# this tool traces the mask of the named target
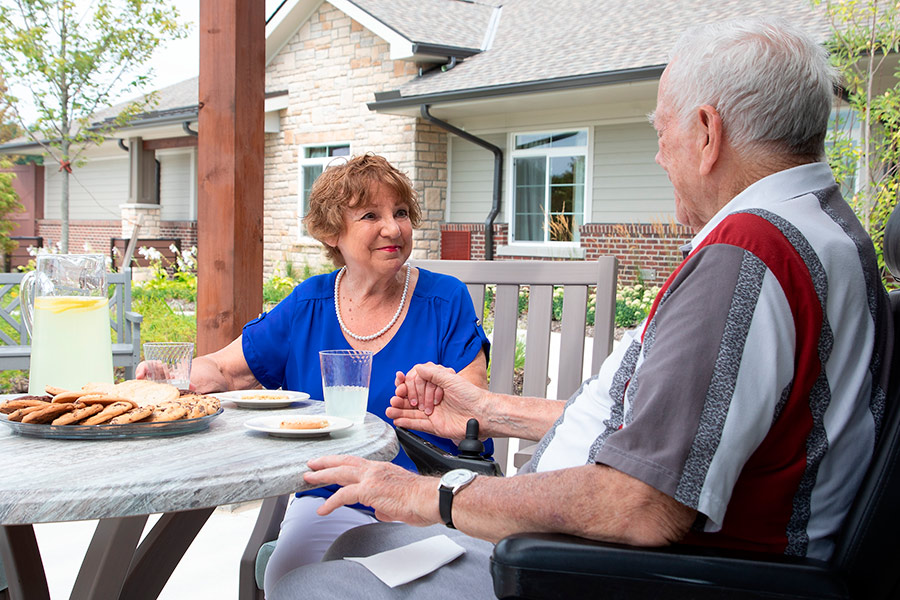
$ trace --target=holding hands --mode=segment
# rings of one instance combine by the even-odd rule
[[[488,391],[473,384],[451,369],[430,363],[416,365],[408,374],[398,372],[395,380],[397,388],[385,415],[397,426],[421,431],[452,439],[464,439],[468,419],[473,417],[481,419],[485,414],[488,404]],[[490,435],[484,429],[481,435]]]

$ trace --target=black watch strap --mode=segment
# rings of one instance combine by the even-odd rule
[[[455,529],[455,527],[452,521],[452,507],[454,495],[452,489],[442,486],[439,489],[439,511],[441,519],[447,527]]]

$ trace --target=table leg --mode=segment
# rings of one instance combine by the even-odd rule
[[[75,600],[118,598],[131,563],[133,554],[147,521],[147,515],[106,519],[99,520],[93,537],[84,559],[71,594],[70,599]]]
[[[49,600],[50,596],[42,561],[32,525],[9,525],[0,527],[0,553],[8,580],[9,592],[11,600]]]
[[[214,507],[182,512],[164,514],[141,543],[135,554],[121,592],[121,597],[130,600],[153,599],[157,598],[188,548],[215,509]]]

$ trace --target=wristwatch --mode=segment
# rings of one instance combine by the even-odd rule
[[[476,478],[476,473],[467,469],[460,468],[449,471],[442,476],[440,480],[439,491],[439,507],[440,517],[447,527],[455,529],[452,520],[452,509],[453,497],[460,491],[471,483]]]

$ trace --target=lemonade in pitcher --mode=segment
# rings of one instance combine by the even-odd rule
[[[88,382],[113,382],[112,350],[105,259],[102,255],[42,255],[37,258],[35,270],[26,274],[20,286],[20,298],[24,323],[32,338],[29,380],[29,395],[43,395],[47,385],[75,391]]]
[[[105,297],[86,297],[46,296],[34,298],[34,336],[32,344],[31,369],[29,384],[29,394],[44,395],[46,385],[75,390],[88,382],[113,382],[113,373],[108,303]]]

